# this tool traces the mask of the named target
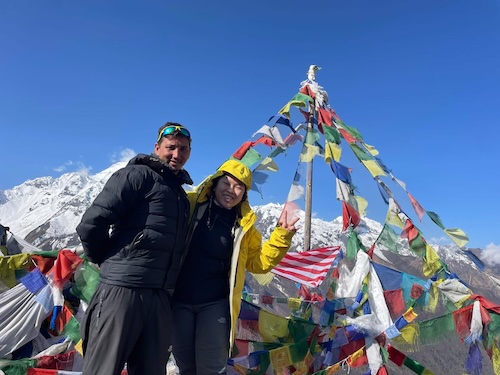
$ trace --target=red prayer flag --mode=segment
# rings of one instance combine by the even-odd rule
[[[374,251],[376,244],[376,243],[373,243],[372,245],[367,252],[368,255],[372,260]]]
[[[473,309],[473,305],[469,305],[453,312],[452,314],[455,325],[455,329],[458,336],[463,340],[469,336],[470,332],[470,326],[472,318]]]
[[[66,305],[63,305],[62,310],[57,316],[56,321],[56,328],[58,333],[62,332],[65,326],[70,320],[73,316],[73,315]]]
[[[392,317],[395,318],[400,316],[406,311],[406,307],[403,295],[403,289],[398,289],[396,290],[388,290],[384,291],[384,297],[388,308],[390,312]]]
[[[308,96],[314,99],[315,98],[315,94],[309,87],[309,85],[304,85],[299,91],[299,92]]]
[[[469,299],[481,301],[480,302],[482,307],[486,308],[488,310],[494,311],[495,313],[500,314],[500,305],[498,305],[490,301],[484,297],[480,295],[476,294],[473,294]]]
[[[245,142],[234,152],[232,156],[236,159],[241,160],[246,153],[252,146],[252,142],[248,141],[246,142]]]
[[[83,261],[79,256],[70,250],[65,249],[58,252],[58,256],[54,266],[52,269],[54,284],[61,289],[64,285],[74,273],[77,266],[81,264]]]
[[[417,299],[421,296],[424,290],[423,286],[422,286],[418,284],[413,284],[410,292],[410,296],[411,298],[416,300]]]
[[[356,143],[357,139],[347,132],[345,129],[339,128],[338,130],[339,132],[345,140],[349,143]]]
[[[252,146],[256,145],[257,144],[261,144],[266,145],[270,147],[275,146],[276,144],[274,140],[268,136],[267,135],[263,135],[254,142],[251,143],[253,143]]]
[[[400,367],[402,366],[406,357],[406,355],[401,352],[393,347],[389,344],[388,343],[387,350],[389,354],[389,359],[394,363]]]
[[[272,305],[273,303],[273,298],[272,296],[264,295],[262,296],[261,297],[261,301],[263,304],[267,304]]]
[[[405,227],[401,233],[400,238],[405,238],[409,241],[410,245],[411,243],[414,239],[418,237],[419,233],[419,231],[414,225],[410,219],[407,219],[406,222]]]
[[[360,221],[360,217],[358,212],[350,205],[346,202],[342,200],[342,207],[343,225],[343,229],[341,230],[345,231],[352,223],[353,228],[354,228],[358,225]]]
[[[424,216],[425,212],[424,208],[418,202],[408,191],[407,194],[412,205],[420,221],[422,221],[422,217]]]
[[[32,254],[32,258],[35,262],[37,266],[43,274],[47,274],[52,268],[56,260],[56,258],[52,257],[46,257],[39,255],[34,254],[33,256]]]

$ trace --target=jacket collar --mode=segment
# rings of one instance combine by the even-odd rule
[[[192,185],[193,182],[189,174],[186,170],[182,169],[176,174],[172,171],[168,165],[161,160],[154,154],[147,155],[145,154],[138,154],[129,161],[128,165],[145,165],[147,166],[159,174],[178,179],[180,185],[185,184]]]

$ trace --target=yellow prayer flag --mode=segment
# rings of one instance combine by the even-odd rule
[[[387,222],[389,224],[400,227],[400,228],[404,228],[404,226],[399,216],[392,213],[389,208],[389,211],[388,209],[386,217],[385,222]]]
[[[310,352],[311,351],[308,351],[304,359],[304,363],[309,367],[311,366],[314,361],[314,358]]]
[[[432,282],[430,289],[428,293],[429,298],[428,299],[428,303],[425,307],[424,305],[424,310],[428,312],[434,313],[436,310],[439,299],[439,289],[437,285],[438,284],[434,282],[433,284]]]
[[[298,107],[305,107],[306,105],[303,101],[297,100],[292,100],[294,99],[291,100],[277,113],[285,115],[289,120],[290,118],[290,113],[289,115],[291,105]]]
[[[410,323],[411,322],[416,319],[415,318],[419,315],[413,310],[413,307],[411,307],[407,309],[407,310],[403,315],[403,317],[406,321]]]
[[[434,375],[434,373],[429,370],[425,368],[421,374],[422,375]]]
[[[434,275],[439,272],[442,268],[442,263],[440,258],[436,251],[428,244],[426,242],[426,248],[425,255],[423,258],[423,272],[425,276],[430,277]]]
[[[417,324],[408,324],[400,330],[401,335],[400,335],[393,339],[396,343],[415,345],[417,337],[418,337],[418,332],[419,328]]]
[[[304,144],[305,147],[303,148],[301,153],[300,156],[300,162],[311,162],[314,157],[315,156],[320,154],[320,152],[319,147],[314,145]]]
[[[444,229],[444,231],[459,247],[463,247],[464,246],[468,243],[469,239],[465,232],[458,228],[451,228],[447,229]]]
[[[362,347],[355,352],[349,356],[347,360],[349,364],[351,364],[360,358],[363,357],[364,353],[364,347]]]
[[[335,160],[337,162],[339,161],[341,156],[342,150],[340,146],[334,143],[326,141],[325,144],[325,154],[324,158],[326,163],[330,163],[331,159]]]
[[[361,160],[362,162],[368,170],[373,177],[381,176],[385,176],[386,175],[382,168],[379,165],[375,160]]]
[[[77,352],[81,355],[83,356],[83,350],[82,343],[82,339],[80,339],[75,345],[74,347]]]
[[[299,309],[301,304],[301,300],[298,298],[289,298],[288,303],[288,307],[293,310],[297,310]]]
[[[262,309],[259,310],[258,323],[259,331],[265,342],[275,342],[277,338],[283,338],[287,336],[289,332],[288,329],[288,319],[272,314]]]
[[[269,355],[270,359],[272,365],[275,370],[281,368],[286,367],[292,365],[291,357],[290,354],[288,345],[283,347],[275,349],[269,351]]]
[[[361,142],[366,149],[371,155],[375,156],[379,155],[379,151],[373,146],[367,144],[363,142]]]
[[[496,375],[500,375],[500,351],[498,347],[496,342],[494,342],[492,348],[492,361],[494,372]]]
[[[338,363],[335,364],[326,368],[325,371],[326,371],[325,374],[327,375],[331,375],[337,372],[340,368],[340,364]]]
[[[290,113],[289,115],[291,105],[291,101],[290,101],[278,111],[279,114],[283,114],[284,115],[289,119],[290,119]]]
[[[274,172],[278,172],[278,167],[274,160],[268,156],[269,157],[264,158],[260,164],[254,169],[256,170],[262,170]]]
[[[264,274],[257,274],[251,273],[251,274],[259,284],[260,285],[265,286],[269,284],[273,279],[274,278],[274,274],[270,272],[268,272]]]
[[[296,367],[296,371],[293,372],[292,375],[307,375],[309,370],[309,367],[304,364],[300,365],[298,366],[300,367],[295,366],[293,367]]]
[[[368,205],[368,203],[366,199],[360,196],[353,196],[357,203],[357,210],[360,215],[360,216],[365,217],[366,215],[366,209]]]

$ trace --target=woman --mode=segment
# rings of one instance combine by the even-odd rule
[[[296,231],[295,225],[299,218],[288,221],[285,212],[268,240],[263,245],[261,235],[255,227],[256,215],[251,209],[248,200],[247,192],[251,187],[252,178],[251,171],[239,161],[229,160],[222,165],[215,174],[209,177],[193,192],[188,192],[191,210],[191,223],[188,238],[188,251],[179,276],[174,295],[174,332],[173,353],[180,370],[181,375],[225,373],[228,356],[232,348],[237,320],[241,305],[241,298],[245,277],[245,270],[255,273],[266,273],[279,263],[290,247],[291,240]]]

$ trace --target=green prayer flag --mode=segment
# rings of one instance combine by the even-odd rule
[[[285,149],[281,148],[282,147],[278,147],[274,149],[268,156],[269,158],[273,158],[282,153],[285,152]]]
[[[292,102],[292,105],[298,105],[298,103],[303,103],[303,105],[299,105],[300,107],[304,107],[308,102],[312,102],[313,100],[311,97],[305,94],[299,92],[289,101]]]
[[[430,211],[426,211],[427,214],[435,224],[437,224],[440,228],[444,230],[445,228],[445,227],[442,223],[440,218],[438,214],[435,213]]]
[[[248,167],[250,168],[251,166],[261,159],[261,155],[255,150],[256,149],[250,148],[245,154],[241,160],[239,161]]]
[[[376,241],[376,243],[377,243],[384,246],[388,248],[391,252],[398,253],[397,246],[398,237],[399,237],[395,231],[387,224],[384,224],[382,231]]]
[[[425,368],[424,366],[423,366],[418,362],[408,357],[405,357],[405,359],[403,363],[404,365],[416,373],[420,375],[424,372]]]
[[[363,138],[360,132],[355,128],[349,126],[342,122],[342,127],[351,135],[355,138],[359,140],[363,140]]]
[[[325,137],[328,142],[331,142],[336,144],[340,144],[341,142],[340,134],[338,132],[336,128],[329,126],[323,126],[323,130]]]
[[[500,340],[500,315],[491,311],[489,311],[489,316],[490,314],[491,321],[488,326],[488,330],[487,343],[489,348],[491,347],[494,342]]]
[[[426,252],[426,244],[420,232],[419,230],[419,232],[415,238],[410,242],[410,249],[417,255],[421,257],[425,256]]]
[[[351,226],[349,229],[349,233],[347,242],[346,247],[346,258],[350,260],[354,260],[356,257],[358,250],[361,250],[366,251],[366,249],[358,237],[357,234]]]
[[[59,251],[60,250],[53,250],[51,251],[39,251],[32,253],[35,255],[39,255],[43,257],[57,258]]]
[[[76,274],[75,282],[71,289],[71,293],[80,299],[89,304],[99,282],[99,271],[86,260],[82,264],[79,268]]]
[[[319,142],[320,137],[319,133],[316,129],[312,129],[308,128],[306,135],[305,142],[303,143],[311,145],[315,145],[318,140]]]
[[[382,346],[380,346],[380,354],[382,358],[382,362],[385,363],[387,363],[389,360],[389,354],[386,348]]]
[[[360,146],[354,143],[350,144],[350,146],[357,157],[360,161],[367,160],[373,160],[372,156],[361,148]]]
[[[290,333],[296,343],[307,339],[311,335],[315,328],[317,324],[295,317],[289,320],[288,327]]]
[[[456,336],[455,325],[452,314],[447,314],[440,317],[418,323],[419,329],[419,335],[420,345],[432,345],[437,343],[447,338],[451,338]]]
[[[70,318],[70,319],[63,328],[62,335],[68,337],[73,343],[77,343],[81,338],[80,331],[80,324],[74,316]]]
[[[1,364],[0,369],[7,375],[26,375],[28,368],[32,368],[37,366],[38,359],[26,359],[14,360],[0,359]]]
[[[309,347],[306,340],[305,340],[298,342],[289,346],[289,350],[291,359],[294,364],[303,360],[307,354]]]

